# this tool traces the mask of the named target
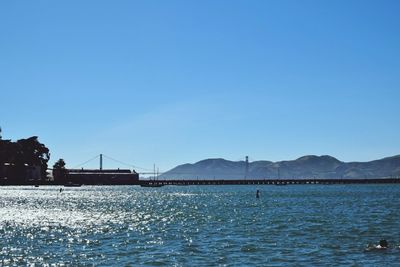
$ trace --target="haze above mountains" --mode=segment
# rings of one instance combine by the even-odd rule
[[[322,179],[337,178],[371,178],[400,177],[400,155],[367,162],[343,162],[331,156],[325,155],[321,156],[310,155],[299,158],[295,160],[274,162],[268,161],[259,161],[249,162],[247,175],[246,172],[246,161],[231,161],[219,158],[215,159],[206,159],[193,164],[186,164],[180,165],[161,175],[159,179],[243,179],[246,177],[248,179],[297,179],[318,178]]]

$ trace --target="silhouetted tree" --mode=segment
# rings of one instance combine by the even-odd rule
[[[21,139],[17,141],[18,149],[18,164],[21,163],[26,164],[29,166],[40,166],[41,170],[41,179],[46,178],[47,172],[47,167],[48,167],[47,163],[50,158],[49,150],[46,146],[39,142],[37,136],[34,136],[27,139]]]
[[[27,139],[23,139],[13,142],[10,140],[6,140],[0,139],[0,178],[2,179],[7,178],[7,183],[12,184],[26,184],[27,174],[29,170],[40,167],[40,175],[39,179],[44,179],[47,174],[47,163],[50,157],[49,149],[43,144],[39,142],[37,136],[34,136]]]
[[[65,162],[63,159],[59,159],[53,166],[53,173],[54,181],[58,184],[64,184],[66,183],[68,171],[67,170],[65,167]]]

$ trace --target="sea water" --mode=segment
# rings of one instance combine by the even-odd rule
[[[83,186],[79,188],[65,188],[61,193],[58,187],[44,186],[38,187],[0,187],[0,266],[14,265],[127,266],[147,265],[152,266],[241,266],[246,265],[269,266],[339,266],[393,266],[400,264],[400,185],[290,185],[284,186],[262,185],[229,186],[166,186],[159,188],[142,188],[138,186]],[[367,244],[376,244],[381,239],[386,239],[392,248],[384,251],[366,251]],[[256,198],[256,189],[260,190],[260,198]]]

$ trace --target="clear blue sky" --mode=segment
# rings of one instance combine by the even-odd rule
[[[212,157],[240,160],[249,155],[252,160],[274,160],[293,159],[306,154],[328,154],[345,161],[366,161],[400,153],[400,1],[244,1],[0,1],[0,122],[4,138],[17,139],[37,135],[51,150],[51,163],[63,157],[71,168],[100,153],[150,170],[155,162],[162,171],[180,164]],[[119,165],[105,160],[105,168]]]

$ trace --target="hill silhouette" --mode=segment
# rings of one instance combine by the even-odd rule
[[[231,161],[220,158],[210,159],[203,160],[193,164],[186,164],[180,165],[166,172],[160,176],[160,179],[243,179],[246,177],[248,179],[302,179],[317,178],[321,179],[348,178],[371,178],[400,177],[400,155],[367,162],[343,162],[331,156],[325,155],[321,156],[307,155],[294,160],[274,162],[268,161],[259,161],[249,162],[248,171],[246,175],[246,165],[245,161]]]

